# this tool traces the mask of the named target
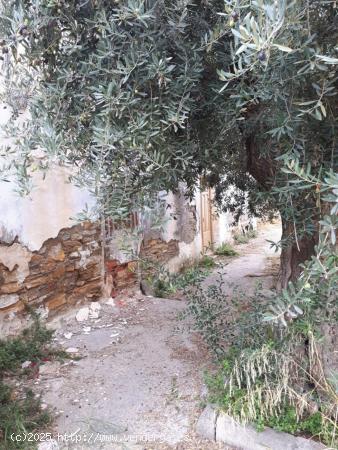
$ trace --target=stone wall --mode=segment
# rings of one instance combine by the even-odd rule
[[[179,255],[179,240],[172,239],[168,242],[160,238],[156,239],[145,239],[142,243],[140,253],[140,258],[148,260],[152,262],[165,263],[171,259]]]
[[[111,289],[110,296],[115,297],[121,289],[137,287],[138,283],[137,268],[137,263],[133,261],[122,262],[117,259],[110,258],[105,261],[106,277],[106,284],[111,284]],[[140,255],[140,259],[146,263],[140,266],[143,274],[152,272],[151,268],[152,264],[163,264],[179,254],[179,250],[178,241],[174,240],[167,242],[159,238],[154,238],[150,239],[144,239],[141,246]],[[106,254],[111,254],[108,247]],[[149,262],[150,268],[146,267]]]
[[[10,244],[0,244],[0,312],[21,311],[26,305],[35,307],[40,306],[46,307],[51,311],[88,299],[96,299],[100,297],[101,291],[101,254],[100,229],[96,224],[84,223],[69,228],[65,228],[60,231],[56,238],[48,239],[38,251],[30,251],[19,243],[15,242]]]
[[[137,285],[136,263],[132,261],[123,263],[121,263],[116,259],[111,259],[105,261],[106,274],[105,272],[106,279],[106,283],[109,277],[109,284],[111,285],[111,289],[110,296],[115,297],[119,290],[132,287]]]

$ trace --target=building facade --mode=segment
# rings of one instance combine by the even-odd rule
[[[197,190],[192,201],[185,198],[183,185],[177,194],[160,193],[161,202],[158,211],[146,211],[139,216],[132,216],[130,222],[118,226],[107,219],[103,225],[93,222],[78,223],[74,218],[89,205],[94,205],[94,200],[87,192],[69,183],[69,172],[63,167],[54,164],[44,177],[40,171],[33,172],[33,190],[27,197],[20,197],[16,192],[16,182],[0,182],[0,336],[11,321],[28,309],[37,308],[47,315],[88,300],[96,300],[103,296],[114,296],[122,289],[138,285],[140,278],[135,269],[138,260],[147,261],[165,267],[170,271],[176,271],[188,261],[194,261],[211,248],[231,239],[234,218],[229,214],[216,214],[212,204],[212,191],[208,189],[202,192]],[[153,227],[151,217],[155,212],[160,219],[160,226]],[[6,112],[2,111],[0,118],[2,122],[6,121]],[[44,157],[37,151],[34,158]]]

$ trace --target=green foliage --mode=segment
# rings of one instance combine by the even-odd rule
[[[18,370],[23,362],[27,361],[38,362],[44,359],[48,359],[51,355],[55,354],[55,350],[50,349],[49,344],[53,334],[54,333],[42,326],[36,319],[31,327],[23,331],[21,335],[7,340],[0,340],[0,376],[7,372],[14,372]]]
[[[214,260],[211,256],[205,255],[199,260],[198,265],[201,267],[208,269],[210,269],[216,266],[216,264]]]
[[[334,433],[333,424],[327,424],[323,421],[323,417],[320,412],[310,413],[305,413],[300,417],[295,407],[284,400],[275,413],[266,416],[261,414],[261,399],[258,395],[254,400],[255,416],[254,423],[258,431],[263,431],[266,427],[270,427],[282,432],[314,438],[319,440],[328,445],[331,444]],[[225,410],[231,410],[234,415],[238,416],[249,411],[252,406],[248,401],[247,390],[244,388],[238,388],[230,389],[227,380],[231,372],[231,367],[234,361],[232,357],[230,360],[223,360],[220,364],[220,368],[216,374],[206,374],[205,378],[209,391],[209,401]]]
[[[322,174],[322,179],[313,176],[296,162],[292,160],[285,168],[293,177],[290,182],[300,180],[299,185],[319,186],[318,201],[325,199],[325,211],[329,213],[319,223],[319,241],[314,257],[304,265],[302,274],[296,283],[291,283],[281,292],[262,301],[262,295],[257,291],[256,298],[249,301],[249,313],[240,314],[241,301],[236,303],[237,313],[231,313],[231,296],[222,299],[222,285],[209,287],[207,291],[197,287],[190,295],[187,312],[195,319],[195,325],[216,354],[223,362],[219,372],[211,383],[211,399],[228,413],[243,421],[255,422],[261,428],[268,425],[280,430],[314,436],[333,448],[337,443],[337,426],[338,400],[336,384],[324,368],[326,363],[322,356],[323,347],[330,342],[323,343],[322,331],[323,317],[327,327],[337,327],[337,295],[338,279],[336,236],[337,229],[336,212],[336,202],[338,197],[337,176],[331,172]],[[313,404],[317,404],[318,412],[313,415]]]
[[[306,167],[305,171],[316,171],[320,168],[337,170],[338,164],[338,152],[335,138],[337,123],[337,86],[335,82],[337,75],[337,49],[335,43],[337,39],[337,9],[334,3],[322,1],[273,2],[268,0],[256,1],[242,1],[230,0],[225,2],[224,26],[233,36],[231,55],[232,61],[226,70],[218,70],[219,77],[224,83],[222,90],[228,98],[226,105],[230,123],[235,117],[245,138],[248,160],[248,170],[263,188],[258,195],[260,199],[267,198],[281,213],[284,223],[291,222],[294,226],[284,232],[283,241],[286,247],[305,236],[316,235],[315,223],[321,212],[315,187],[295,180],[291,181],[288,173],[283,170],[285,158],[298,159],[300,166]],[[234,10],[238,16],[236,22],[231,21]]]
[[[260,285],[255,292],[251,294],[245,293],[239,289],[234,287],[231,293],[232,286],[226,286],[222,280],[222,276],[220,273],[216,283],[211,285],[203,285],[198,278],[186,288],[184,292],[187,302],[187,306],[183,317],[188,316],[193,319],[193,328],[201,334],[210,349],[217,358],[223,358],[230,350],[232,355],[238,354],[242,348],[247,346],[258,345],[269,339],[270,331],[268,328],[258,327],[262,319],[262,309],[267,300],[260,294]],[[260,303],[256,300],[260,297]],[[242,328],[243,332],[239,332]]]
[[[232,245],[226,242],[224,242],[215,250],[215,254],[219,256],[230,256],[230,257],[234,256],[238,256],[238,252],[232,247]]]
[[[252,239],[253,239],[257,237],[257,233],[256,230],[250,230],[244,233],[238,232],[233,235],[234,240],[236,243],[237,244],[245,244],[249,242],[251,238]]]
[[[210,274],[210,269],[202,267],[197,264],[192,265],[187,267],[183,267],[180,271],[175,277],[175,282],[177,289],[182,290],[186,289],[187,287],[203,280]]]
[[[53,333],[52,331],[46,329],[39,321],[37,317],[33,315],[34,320],[32,326],[22,331],[19,336],[0,341],[0,447],[5,448],[9,450],[18,448],[23,449],[30,449],[35,448],[32,443],[26,442],[19,443],[12,440],[10,437],[12,433],[16,434],[32,432],[36,432],[42,429],[51,423],[51,418],[48,411],[42,411],[40,405],[40,400],[35,397],[31,390],[26,390],[19,392],[4,382],[4,376],[16,377],[30,375],[30,371],[37,370],[41,362],[56,358],[61,358],[66,357],[65,353],[51,347],[50,343]],[[21,366],[24,361],[32,361],[32,368],[22,369]]]
[[[302,185],[319,186],[318,201],[325,199],[325,212],[319,222],[319,240],[315,255],[303,267],[303,271],[296,283],[290,283],[286,289],[265,299],[259,289],[253,298],[243,305],[241,301],[233,302],[234,293],[225,297],[222,282],[214,286],[209,286],[207,290],[197,286],[188,297],[188,314],[193,317],[196,327],[222,363],[219,372],[209,382],[212,400],[229,414],[242,421],[254,422],[261,428],[268,425],[280,430],[314,436],[331,447],[337,446],[337,434],[338,400],[335,373],[330,374],[325,367],[326,359],[333,357],[326,348],[330,343],[330,338],[323,334],[323,326],[335,331],[337,324],[337,299],[338,277],[336,235],[337,231],[336,206],[338,195],[338,176],[332,172],[322,173],[322,178],[314,177],[309,171],[302,168],[297,161],[290,161],[285,168],[291,176],[289,181]],[[319,412],[313,413],[314,405]],[[242,315],[240,306],[245,307]]]
[[[79,5],[75,2],[64,2],[61,8],[57,2],[16,0],[10,4],[2,0],[3,13],[0,24],[3,38],[2,49],[7,51],[3,64],[11,80],[11,89],[19,92],[23,77],[30,87],[26,102],[31,116],[22,127],[16,123],[17,107],[13,113],[13,119],[8,128],[9,135],[15,134],[17,147],[5,149],[7,157],[19,150],[20,158],[13,158],[12,169],[16,169],[20,188],[23,193],[28,192],[32,165],[45,171],[50,158],[72,169],[71,178],[73,183],[87,188],[98,201],[91,214],[102,214],[119,219],[127,216],[129,212],[147,206],[159,191],[175,188],[183,173],[190,172],[189,164],[193,164],[193,144],[188,142],[187,119],[195,111],[203,69],[201,49],[195,44],[204,36],[203,16],[213,15],[212,24],[217,17],[212,8],[206,7],[201,18],[190,3],[146,0],[111,2],[100,0]],[[32,151],[37,148],[46,150],[46,158],[37,164]],[[5,99],[12,98],[6,89]]]
[[[322,179],[311,174],[309,170],[304,170],[297,161],[291,160],[286,163],[284,171],[290,175],[290,186],[285,188],[285,191],[291,189],[291,185],[297,185],[299,189],[317,189],[317,202],[323,205],[324,212],[319,218],[319,235],[318,244],[315,249],[315,254],[303,266],[303,271],[296,283],[291,283],[272,301],[268,311],[265,315],[265,320],[275,322],[284,327],[297,321],[297,319],[307,318],[315,315],[319,317],[324,313],[328,323],[335,323],[337,319],[337,304],[338,272],[338,260],[336,240],[338,225],[337,217],[338,183],[338,174],[334,174],[332,171],[322,174]]]
[[[169,280],[159,279],[154,279],[152,283],[153,285],[154,291],[154,295],[159,298],[167,298],[171,296],[169,295],[175,294],[177,290],[173,283],[168,279]]]
[[[334,3],[325,0],[286,2],[233,0],[200,2],[157,0],[112,2],[97,0],[79,5],[75,2],[56,3],[38,0],[2,1],[3,13],[0,19],[3,71],[6,75],[3,98],[11,107],[12,119],[8,125],[8,134],[15,137],[15,145],[4,148],[3,178],[16,179],[20,192],[28,192],[31,187],[31,173],[37,169],[46,170],[50,159],[70,168],[72,182],[88,189],[97,200],[96,206],[81,217],[105,215],[116,218],[127,217],[129,213],[152,205],[159,191],[176,190],[181,180],[187,184],[187,194],[192,195],[203,176],[205,184],[215,188],[219,208],[239,214],[244,210],[261,215],[279,210],[284,223],[292,224],[283,235],[283,249],[311,234],[316,239],[316,221],[320,212],[315,189],[305,190],[290,180],[289,174],[282,170],[285,158],[298,159],[301,166],[309,165],[310,170],[337,168],[337,85],[337,9]],[[23,97],[30,115],[23,125],[15,121],[22,107]],[[44,149],[47,157],[37,160],[34,156],[34,149]]]
[[[19,191],[28,192],[32,170],[46,170],[50,158],[72,169],[71,177],[74,183],[87,188],[98,201],[93,211],[85,211],[87,215],[106,215],[119,218],[152,204],[157,192],[176,188],[181,180],[185,182],[191,196],[203,175],[207,184],[215,188],[219,207],[239,214],[247,205],[249,212],[262,213],[279,210],[284,221],[297,225],[283,235],[284,245],[291,245],[294,240],[317,233],[314,223],[319,212],[315,190],[306,192],[294,183],[286,194],[282,189],[290,187],[289,176],[282,170],[284,157],[298,158],[301,164],[313,168],[336,169],[338,152],[335,137],[337,129],[336,75],[337,9],[332,2],[321,0],[292,2],[218,0],[200,3],[160,0],[107,2],[103,0],[78,5],[68,1],[61,7],[57,2],[18,0],[10,2],[2,0],[3,14],[0,20],[4,72],[8,78],[4,86],[3,99],[11,105],[13,116],[8,126],[8,135],[16,137],[16,145],[3,149],[6,156],[3,170],[9,172],[9,179],[16,175]],[[25,98],[30,117],[23,126],[16,122],[21,98]],[[33,154],[36,147],[46,150],[46,158],[37,161]],[[22,94],[23,85],[30,88]]]
[[[236,243],[237,244],[247,244],[249,241],[249,237],[242,233],[237,233],[233,236]]]
[[[310,413],[306,413],[300,418],[295,407],[284,401],[276,413],[265,416],[261,414],[261,400],[258,396],[254,399],[255,417],[254,423],[258,431],[263,431],[266,427],[270,427],[282,432],[319,439],[324,443],[330,445],[332,436],[334,433],[333,426],[331,423],[327,428],[323,422],[323,417],[320,412]],[[234,415],[239,416],[244,412],[248,412],[252,405],[248,403],[247,392],[245,388],[238,388],[230,389],[227,380],[231,372],[230,368],[233,363],[233,359],[222,361],[219,371],[215,374],[207,374],[205,378],[209,391],[209,401],[226,410],[231,410]]]
[[[19,443],[12,440],[11,435],[15,435],[39,431],[51,423],[51,418],[48,412],[41,410],[39,399],[36,399],[32,391],[25,391],[23,398],[16,399],[12,397],[12,389],[0,381],[0,446],[3,445],[5,450],[18,449],[34,449],[35,445],[30,442],[23,442]]]
[[[190,286],[200,282],[208,276],[213,265],[210,266],[209,259],[206,266],[200,264],[200,262],[194,263],[187,266],[183,266],[179,272],[180,273],[170,273],[165,267],[161,267],[160,270],[155,271],[153,265],[149,261],[154,273],[148,278],[154,289],[154,293],[156,297],[163,298],[169,297],[179,291],[183,291]]]

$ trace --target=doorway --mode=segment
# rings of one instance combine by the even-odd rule
[[[210,188],[206,188],[205,190],[201,192],[201,225],[202,245],[202,249],[203,253],[204,253],[213,248],[213,238],[212,215],[212,192]]]

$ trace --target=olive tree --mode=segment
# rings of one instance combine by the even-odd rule
[[[72,181],[90,190],[97,198],[97,214],[120,217],[151,202],[159,190],[176,190],[180,180],[185,182],[191,195],[202,177],[215,190],[219,206],[239,213],[246,204],[252,214],[265,214],[270,211],[280,211],[283,222],[281,285],[299,276],[299,265],[311,256],[318,238],[316,225],[323,207],[318,201],[319,186],[307,190],[290,181],[283,168],[285,159],[296,158],[316,171],[337,167],[337,153],[335,135],[337,123],[336,88],[336,67],[337,10],[334,2],[328,1],[212,0],[71,0],[3,0],[0,24],[3,72],[11,82],[6,83],[5,98],[12,101],[13,119],[8,132],[16,135],[16,148],[5,148],[6,159],[12,153],[21,191],[27,191],[33,162],[32,149],[43,148],[50,157],[73,169]],[[20,110],[14,101],[25,92],[30,118],[19,128],[15,121]],[[43,161],[40,168],[46,170],[47,162]]]

